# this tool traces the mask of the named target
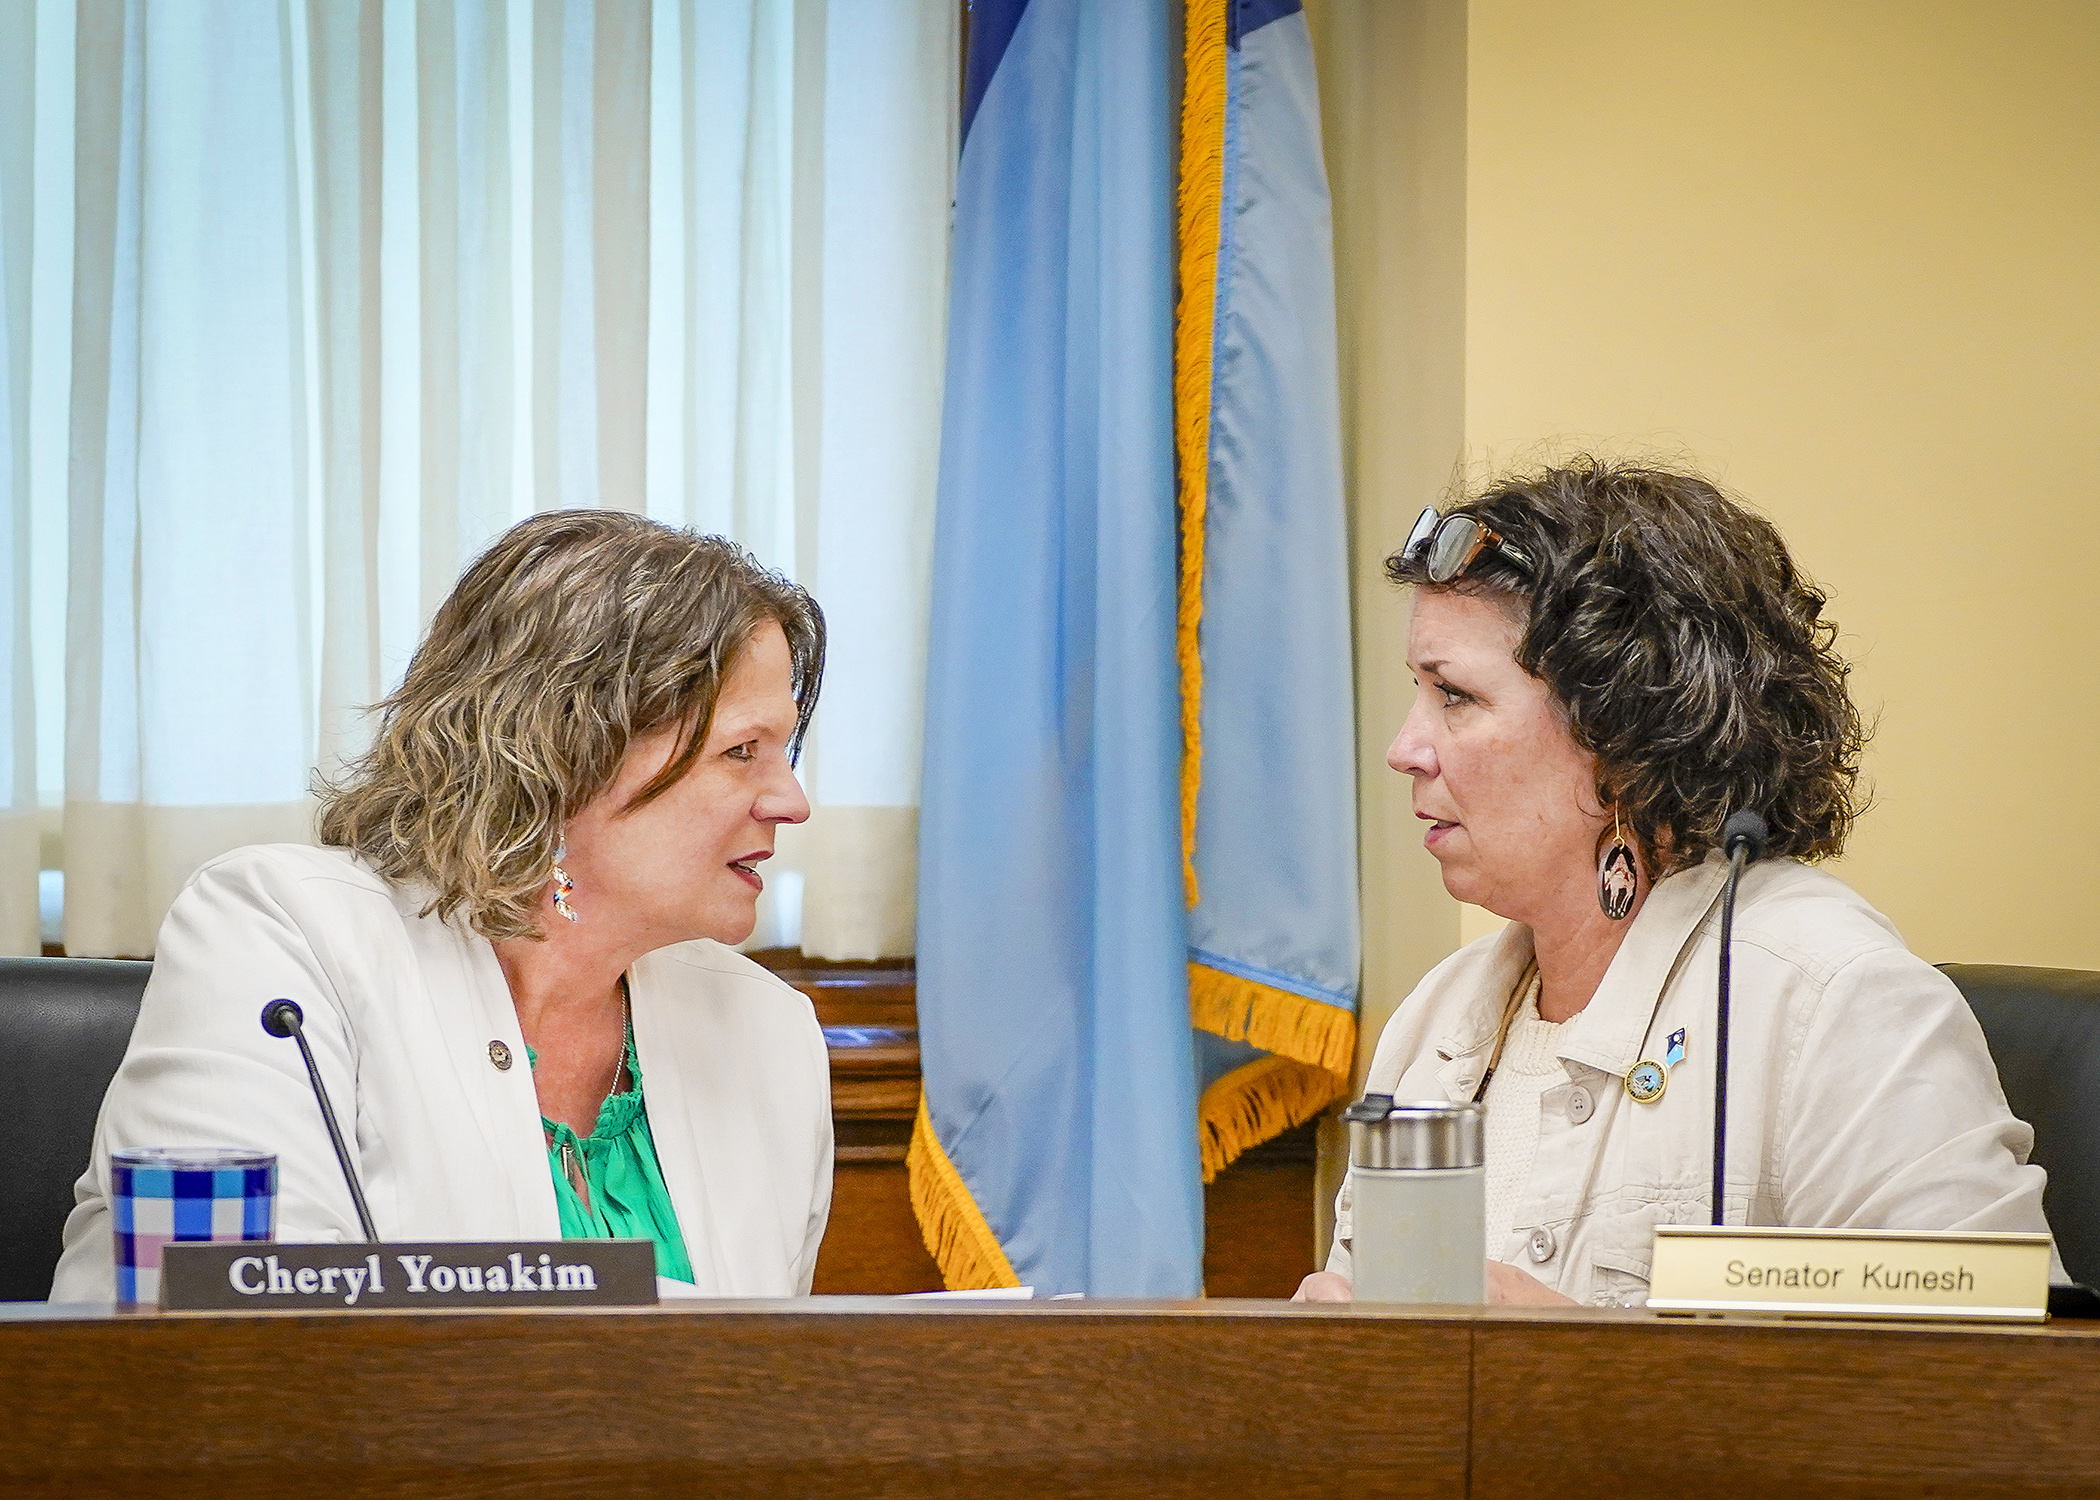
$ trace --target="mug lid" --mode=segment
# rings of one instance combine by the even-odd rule
[[[1443,1100],[1397,1100],[1393,1095],[1368,1093],[1345,1109],[1343,1117],[1350,1127],[1352,1165],[1375,1169],[1469,1168],[1484,1163],[1484,1115],[1480,1103]]]
[[[273,1153],[256,1151],[248,1148],[187,1146],[183,1147],[140,1147],[116,1149],[111,1152],[112,1165],[141,1169],[203,1171],[274,1167],[278,1157]]]

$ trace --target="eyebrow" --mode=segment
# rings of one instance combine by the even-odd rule
[[[710,727],[707,738],[711,743],[720,735],[731,745],[771,732],[791,735],[794,716],[777,714],[767,709],[754,709],[745,711],[737,716],[720,718]]]

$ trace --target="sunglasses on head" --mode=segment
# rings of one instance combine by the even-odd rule
[[[1484,549],[1491,547],[1527,577],[1533,572],[1530,558],[1521,550],[1473,517],[1458,515],[1444,517],[1432,506],[1420,513],[1403,550],[1403,558],[1410,562],[1422,557],[1429,582],[1444,585],[1464,575]]]

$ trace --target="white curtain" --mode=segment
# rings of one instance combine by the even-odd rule
[[[34,10],[0,6],[0,705],[7,713],[8,732],[0,738],[0,953],[37,952],[38,828],[35,769],[35,713],[30,636],[31,535],[30,530],[29,378],[34,159],[31,148],[35,77]]]
[[[169,898],[198,861],[243,842],[311,837],[311,775],[362,744],[361,707],[385,694],[463,562],[498,530],[535,509],[606,504],[730,534],[812,588],[830,617],[835,649],[806,771],[816,815],[788,841],[756,940],[844,958],[910,951],[918,723],[955,93],[955,14],[947,0],[92,0],[77,7],[39,0],[36,79],[63,78],[31,105],[34,163],[31,211],[67,215],[71,318],[63,351],[30,341],[29,394],[63,383],[69,434],[62,485],[30,483],[14,505],[13,583],[53,503],[64,506],[64,942],[71,953],[146,953]],[[10,682],[17,762],[30,739],[21,668]],[[11,928],[25,857],[0,840]],[[54,620],[38,598],[28,610],[40,668]]]

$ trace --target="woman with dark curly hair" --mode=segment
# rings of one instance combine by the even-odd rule
[[[1387,758],[1413,781],[1413,804],[1450,894],[1510,919],[1504,931],[1466,946],[1427,975],[1385,1027],[1366,1086],[1376,1093],[1485,1103],[1489,1300],[1634,1306],[1645,1300],[1654,1227],[1711,1221],[1714,992],[1723,823],[1739,808],[1759,811],[1770,830],[1767,855],[1744,875],[1736,915],[1725,1218],[1731,1224],[2044,1231],[2041,1168],[2026,1164],[2033,1132],[2009,1113],[1980,1029],[1953,983],[1908,951],[1888,920],[1814,862],[1840,852],[1857,810],[1862,728],[1820,594],[1795,566],[1775,528],[1691,473],[1590,459],[1502,481],[1445,514],[1426,511],[1387,574],[1413,590],[1408,657],[1420,693]],[[1307,1278],[1300,1297],[1344,1300],[1350,1293],[1350,1186],[1343,1185],[1329,1267]]]

